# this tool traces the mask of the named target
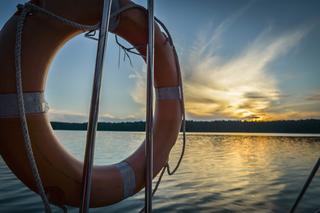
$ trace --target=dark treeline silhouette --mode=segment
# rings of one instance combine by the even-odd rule
[[[189,132],[250,132],[273,133],[320,133],[320,120],[314,119],[309,119],[307,120],[295,120],[273,121],[256,122],[240,121],[192,121],[187,121],[186,126],[186,130]],[[98,131],[145,131],[145,121],[135,121],[133,122],[102,122],[98,124]],[[58,130],[87,130],[87,123],[75,123],[55,122],[51,122],[53,129]]]
[[[133,122],[114,122],[116,123],[108,122],[99,122],[98,125],[98,131],[144,131],[145,129],[145,122],[143,121],[135,121]],[[87,123],[74,123],[56,122],[51,122],[52,128],[56,130],[87,130]]]

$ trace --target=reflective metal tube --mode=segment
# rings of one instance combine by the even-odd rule
[[[100,28],[96,60],[94,78],[91,100],[90,111],[88,125],[86,143],[85,155],[83,172],[82,183],[82,200],[80,210],[81,213],[87,213],[89,209],[90,204],[90,200],[92,181],[92,171],[94,156],[95,139],[98,120],[99,106],[100,92],[101,84],[103,69],[103,62],[105,50],[107,45],[107,41],[109,25],[110,15],[112,0],[104,0],[102,16]]]

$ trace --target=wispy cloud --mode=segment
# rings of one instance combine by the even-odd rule
[[[320,101],[320,93],[312,95],[311,95],[306,98],[307,101],[313,101],[317,102]]]
[[[221,23],[214,31],[206,30],[199,32],[197,39],[188,54],[187,60],[182,62],[185,93],[186,109],[189,118],[196,119],[277,119],[280,114],[270,113],[266,112],[283,96],[279,90],[276,76],[272,76],[267,68],[276,60],[285,55],[305,37],[310,28],[301,28],[289,31],[276,37],[272,35],[272,30],[269,28],[262,32],[255,40],[242,50],[233,58],[225,58],[218,54],[221,43],[221,39],[228,29],[251,5],[248,5]],[[143,104],[145,101],[145,72],[137,72],[135,77],[137,81],[136,86],[131,95],[135,102]],[[282,116],[291,116],[294,112],[286,113]]]
[[[134,78],[135,80],[135,85],[133,89],[130,93],[131,98],[132,96],[133,101],[141,105],[143,111],[145,109],[146,95],[146,72],[145,68],[140,71],[135,71],[130,78]]]
[[[292,110],[288,109],[290,110],[275,113],[266,113],[265,116],[265,120],[285,120],[292,119],[290,120],[308,119],[320,119],[320,112],[318,111],[306,111]]]
[[[219,117],[239,119],[245,119],[249,118],[262,119],[266,118],[265,110],[271,107],[272,103],[279,99],[280,92],[277,86],[277,82],[276,77],[267,72],[269,65],[277,59],[287,53],[293,47],[299,43],[301,39],[305,36],[307,31],[303,29],[299,29],[274,38],[269,33],[264,32],[259,36],[254,41],[235,57],[228,60],[222,60],[214,51],[216,50],[210,50],[211,45],[207,46],[206,54],[196,52],[192,53],[192,57],[184,67],[184,69],[187,73],[185,80],[186,104],[187,110],[191,117],[198,118],[214,118]]]
[[[78,123],[84,122],[88,120],[88,116],[82,113],[71,112],[69,111],[64,111],[52,109],[50,107],[48,114],[49,120],[52,121],[56,121],[73,122],[80,122]]]
[[[56,109],[50,109],[48,113],[49,120],[52,121],[74,122],[78,123],[87,122],[89,116],[86,114],[68,111],[54,110]],[[128,115],[124,117],[115,116],[111,114],[107,113],[106,113],[99,115],[99,121],[102,122],[116,122],[129,121],[133,121],[140,120],[140,117],[137,115]]]
[[[209,26],[204,30],[198,33],[197,36],[195,44],[193,46],[191,53],[192,54],[195,52],[200,55],[211,54],[215,53],[222,45],[221,39],[224,33],[251,7],[254,1],[250,1],[249,3],[245,5],[241,8],[234,12],[234,13],[219,24],[214,31],[214,33],[210,32],[213,27],[213,23],[209,23]],[[208,35],[209,34],[212,36],[208,37]]]

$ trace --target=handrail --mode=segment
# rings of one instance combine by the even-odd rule
[[[94,78],[91,100],[90,111],[88,125],[86,143],[85,156],[83,172],[82,183],[82,200],[80,210],[81,213],[86,213],[89,211],[91,190],[92,186],[92,171],[94,156],[95,139],[97,127],[98,120],[99,106],[100,92],[101,84],[103,69],[103,63],[104,55],[107,44],[108,31],[109,27],[110,15],[112,0],[104,0],[103,10],[102,15],[100,28],[96,60]]]
[[[320,166],[320,157],[319,157],[309,176],[303,187],[296,200],[294,204],[290,210],[290,213],[294,213],[295,211],[295,210],[300,202],[307,189],[312,181],[312,180]]]
[[[148,35],[147,58],[147,98],[146,121],[146,135],[145,156],[145,160],[146,164],[145,173],[146,174],[145,179],[146,184],[145,187],[145,213],[152,213],[152,190],[153,168],[153,87],[154,65],[154,0],[148,0],[147,6],[148,12]]]

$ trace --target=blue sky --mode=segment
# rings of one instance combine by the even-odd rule
[[[180,59],[184,78],[187,114],[189,119],[209,120],[218,119],[249,119],[266,120],[320,118],[320,59],[320,1],[292,1],[258,0],[254,1],[240,0],[217,1],[213,0],[188,0],[180,1],[156,0],[155,8],[157,17],[165,23],[173,36]],[[96,42],[87,39],[80,35],[68,42],[60,51],[51,66],[46,89],[46,97],[51,109],[49,114],[51,120],[72,121],[86,121],[88,116],[96,49]],[[120,52],[120,67],[118,66],[119,56],[119,49],[114,41],[114,36],[110,33],[104,72],[100,113],[100,120],[105,121],[132,120],[143,120],[145,115],[145,66],[141,58],[132,55],[133,66],[131,67],[128,60],[123,61],[123,52]],[[0,0],[0,26],[3,26],[5,22],[15,10],[16,4],[25,1],[7,0]],[[134,1],[145,6],[145,1]]]

